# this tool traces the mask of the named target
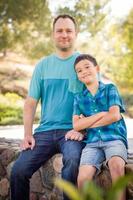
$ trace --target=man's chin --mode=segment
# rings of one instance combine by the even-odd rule
[[[71,48],[72,50],[72,46],[67,47],[69,46],[65,47],[57,46],[58,49],[64,52],[66,52],[70,50]]]
[[[72,48],[60,48],[61,51],[66,52],[70,50]]]

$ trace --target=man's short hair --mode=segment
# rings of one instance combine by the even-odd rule
[[[76,59],[74,63],[74,68],[78,62],[79,63],[81,60],[88,60],[93,63],[94,66],[97,66],[98,65],[96,59],[92,56],[88,54],[80,54]]]
[[[71,16],[67,14],[62,14],[58,15],[54,20],[53,23],[53,28],[54,30],[55,23],[56,23],[58,19],[62,18],[65,19],[67,18],[70,19],[74,24],[76,30],[77,26],[75,19]]]

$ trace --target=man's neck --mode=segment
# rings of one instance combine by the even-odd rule
[[[59,58],[64,59],[65,59],[71,56],[74,52],[74,50],[72,49],[68,51],[64,51],[56,50],[56,54]]]

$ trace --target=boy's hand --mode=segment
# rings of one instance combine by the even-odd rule
[[[68,140],[75,140],[79,141],[83,140],[84,136],[81,132],[78,132],[72,129],[73,130],[68,131],[65,136],[65,139]]]

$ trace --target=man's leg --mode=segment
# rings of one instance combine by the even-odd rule
[[[82,150],[82,149],[84,145],[82,142],[69,140],[67,141],[65,141],[65,137],[63,137],[60,141],[60,150],[63,155],[63,160],[62,177],[63,179],[70,182],[74,184],[77,184],[77,178],[79,166],[80,158]],[[64,193],[64,200],[69,200],[69,199]],[[65,135],[64,132],[63,134]]]
[[[80,158],[82,150],[82,143],[78,141],[73,141],[69,140],[65,142],[62,146],[63,161],[62,178],[74,184],[77,184],[77,178],[79,167]]]
[[[11,176],[11,200],[29,200],[29,180],[35,171],[37,171],[40,167],[43,164],[55,153],[54,150],[55,149],[51,139],[50,137],[52,134],[53,133],[45,132],[47,133],[43,133],[35,134],[35,142],[36,142],[35,146],[33,150],[27,149],[29,150],[22,151],[22,152],[19,157],[16,161],[12,169]]]

